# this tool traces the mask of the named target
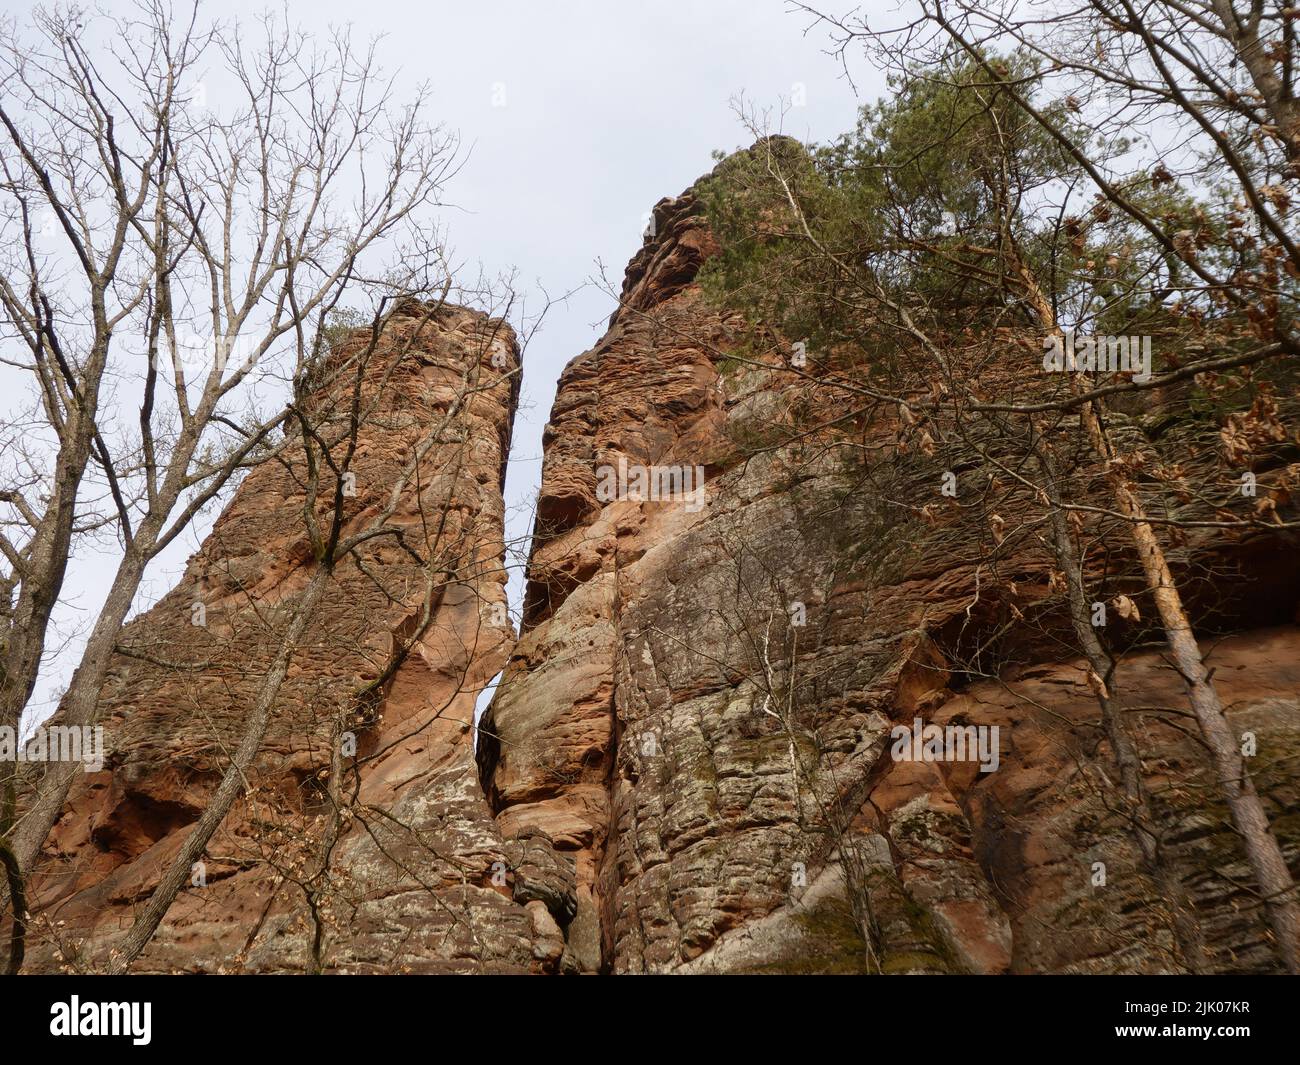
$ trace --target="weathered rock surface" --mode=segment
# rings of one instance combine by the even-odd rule
[[[600,342],[566,367],[550,417],[520,638],[491,622],[504,598],[501,480],[515,398],[505,380],[475,394],[401,511],[412,530],[436,514],[463,577],[441,591],[430,628],[377,692],[367,692],[419,617],[427,572],[394,543],[376,542],[341,578],[299,654],[247,795],[209,847],[205,885],[185,890],[136,969],[173,971],[859,972],[869,970],[867,928],[883,973],[1150,972],[1183,970],[1166,900],[1142,866],[1119,809],[1105,734],[1040,540],[1000,545],[969,509],[897,505],[933,497],[940,469],[919,450],[900,450],[895,415],[862,420],[859,464],[787,442],[818,397],[749,343],[750,329],[705,302],[696,275],[717,248],[694,190],[656,206],[653,233],[629,265],[619,307]],[[130,626],[105,701],[111,753],[107,766],[77,786],[37,879],[31,969],[93,964],[148,894],[216,784],[272,646],[277,619],[313,572],[292,467],[266,466],[249,475],[177,589]],[[1174,554],[1234,729],[1257,740],[1256,780],[1293,868],[1300,864],[1300,627],[1300,554],[1285,532],[1234,538],[1209,528],[1191,533]],[[1154,629],[1118,619],[1107,635],[1123,657],[1114,682],[1139,740],[1168,865],[1190,891],[1208,970],[1270,972],[1280,968],[1235,838]],[[375,506],[417,433],[443,413],[467,364],[517,363],[513,340],[501,325],[459,309],[444,312],[359,454],[356,516]],[[895,758],[891,728],[922,724],[996,730],[997,767]],[[620,466],[703,470],[702,499],[607,498],[599,471]],[[327,771],[344,727],[358,737],[350,812],[333,840]],[[1153,444],[1191,462],[1205,441],[1157,408]],[[473,744],[473,694],[505,665],[505,674]],[[1133,569],[1122,543],[1103,559],[1109,588]],[[1007,528],[1033,528],[1025,500],[1004,500]],[[1113,432],[1148,432],[1147,421],[1115,414]],[[190,625],[194,601],[207,605],[207,627]],[[1009,366],[990,392],[1018,378]]]
[[[513,635],[505,619],[502,486],[516,396],[517,346],[508,326],[469,310],[444,306],[430,322],[415,304],[392,320],[362,385],[363,401],[380,405],[361,427],[344,532],[357,529],[383,505],[422,437],[439,433],[392,519],[404,535],[375,538],[340,566],[291,666],[247,791],[208,848],[207,858],[134,968],[138,971],[541,971],[557,968],[564,940],[551,912],[566,920],[573,907],[572,864],[537,839],[506,842],[482,797],[473,760],[474,697],[502,666]],[[27,968],[93,967],[150,893],[223,773],[286,613],[316,568],[303,517],[302,452],[286,449],[285,462],[260,465],[245,479],[178,587],[128,627],[103,702],[109,754],[104,770],[80,780],[49,842],[33,893],[39,914]],[[329,775],[338,752],[345,775],[341,796],[330,797]],[[346,417],[350,388],[319,399]],[[429,626],[402,657],[428,603]],[[194,625],[193,603],[203,604],[205,625]],[[331,827],[335,802],[344,810],[336,834]],[[355,333],[339,352],[365,344]]]
[[[489,800],[507,837],[542,830],[577,863],[576,915],[569,927],[566,966],[589,972],[840,972],[866,969],[864,923],[874,919],[883,972],[1124,972],[1180,970],[1166,903],[1142,869],[1114,804],[1114,781],[1096,705],[1061,612],[1051,610],[1050,558],[1035,542],[991,567],[989,537],[957,509],[922,518],[890,501],[934,499],[940,472],[921,455],[880,449],[862,473],[824,455],[766,445],[808,392],[741,344],[744,330],[704,301],[694,278],[715,248],[694,190],[656,206],[654,233],[629,265],[620,304],[603,339],[564,370],[549,425],[521,636],[483,726],[478,759]],[[1186,572],[1223,577],[1190,591],[1202,616],[1240,634],[1206,646],[1235,729],[1257,735],[1259,786],[1294,866],[1300,837],[1300,783],[1291,756],[1300,733],[1295,542],[1266,536],[1230,544],[1207,533],[1178,553]],[[1165,857],[1192,892],[1210,970],[1275,971],[1279,965],[1253,897],[1243,855],[1180,712],[1182,686],[1150,632],[1130,637],[1116,683],[1138,733],[1163,824]],[[920,718],[926,724],[999,727],[999,768],[983,774],[975,763],[895,760],[889,730]],[[598,467],[628,465],[704,467],[708,504],[598,497]],[[896,435],[897,423],[865,425],[863,455]],[[996,643],[1003,655],[983,679],[971,664]],[[867,920],[851,903],[866,894],[874,912]]]

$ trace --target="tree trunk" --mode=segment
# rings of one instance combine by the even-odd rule
[[[132,926],[111,952],[109,970],[113,974],[123,973],[147,945],[178,894],[190,877],[193,865],[199,859],[245,785],[246,775],[259,751],[268,726],[271,712],[297,644],[312,617],[330,576],[330,569],[323,565],[318,568],[311,581],[294,607],[294,613],[276,656],[264,680],[235,754],[212,798]]]
[[[1061,505],[1055,460],[1046,441],[1039,437],[1034,451],[1045,480],[1055,557],[1066,579],[1070,615],[1075,634],[1093,673],[1104,681],[1104,690],[1096,694],[1102,719],[1120,776],[1121,790],[1127,805],[1132,832],[1146,869],[1169,902],[1172,910],[1172,929],[1182,962],[1193,974],[1205,972],[1204,944],[1189,893],[1161,856],[1157,825],[1145,790],[1141,758],[1116,701],[1112,678],[1113,661],[1097,636],[1085,590],[1082,565],[1077,553],[1077,544]]]
[[[1300,905],[1295,896],[1295,885],[1219,699],[1205,668],[1193,630],[1155,530],[1146,519],[1139,499],[1122,471],[1113,465],[1114,452],[1093,402],[1082,406],[1081,416],[1094,450],[1107,464],[1107,475],[1120,511],[1130,522],[1135,545],[1176,667],[1184,681],[1190,704],[1210,753],[1215,775],[1242,841],[1263,900],[1280,956],[1290,974],[1300,974]]]
[[[1123,470],[1114,463],[1115,452],[1101,419],[1102,401],[1093,399],[1080,405],[1081,422],[1094,452],[1105,465],[1105,473],[1120,513],[1129,521],[1137,552],[1174,661],[1186,685],[1189,702],[1210,752],[1215,775],[1247,854],[1282,961],[1291,974],[1300,974],[1300,904],[1295,897],[1295,885],[1215,690],[1205,670],[1196,639],[1155,530],[1147,520],[1140,500]],[[1013,247],[1013,263],[1041,325],[1050,333],[1058,329],[1053,308]],[[1081,387],[1077,377],[1070,375],[1072,389]]]

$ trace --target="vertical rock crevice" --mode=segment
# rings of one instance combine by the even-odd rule
[[[475,696],[506,662],[513,634],[495,621],[505,603],[504,475],[518,392],[518,346],[508,324],[467,308],[411,303],[393,313],[361,385],[364,405],[378,404],[359,432],[345,528],[359,528],[386,503],[401,471],[420,453],[419,469],[389,522],[399,535],[375,537],[340,563],[295,655],[244,794],[135,967],[137,971],[262,972],[544,972],[558,967],[562,939],[556,923],[572,909],[572,872],[523,841],[503,840],[480,789],[472,746]],[[76,785],[32,881],[38,911],[27,967],[36,971],[95,968],[155,884],[207,801],[238,735],[265,662],[276,646],[279,622],[317,567],[302,524],[303,480],[290,445],[281,461],[251,471],[173,591],[129,625],[101,701],[108,753],[105,768]],[[335,359],[368,342],[365,329],[338,342]],[[206,626],[191,625],[193,600],[205,604]],[[313,405],[347,404],[347,397],[317,394]],[[342,785],[331,790],[331,771],[341,766]],[[426,453],[416,448],[431,433],[438,434]]]

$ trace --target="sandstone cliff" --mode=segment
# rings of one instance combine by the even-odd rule
[[[710,308],[694,279],[716,248],[695,189],[656,206],[654,234],[632,261],[608,333],[564,370],[549,427],[521,636],[484,725],[479,757],[488,798],[506,835],[541,829],[577,862],[577,907],[564,964],[587,972],[847,972],[866,968],[863,926],[874,921],[883,972],[1122,972],[1178,970],[1167,901],[1144,873],[1117,817],[1097,710],[1062,616],[1044,608],[1029,625],[1019,609],[1050,600],[1050,559],[1033,544],[990,567],[991,540],[956,506],[927,521],[893,501],[934,499],[940,471],[921,454],[889,449],[897,419],[863,425],[864,475],[821,453],[771,444],[774,424],[791,425],[808,393],[782,369],[756,366],[741,323]],[[1222,575],[1198,609],[1213,631],[1241,633],[1214,643],[1210,660],[1234,726],[1260,737],[1259,783],[1294,867],[1300,835],[1300,791],[1291,754],[1300,735],[1300,666],[1295,543],[1284,539],[1224,540],[1203,535],[1180,554],[1188,572]],[[1178,710],[1182,686],[1150,633],[1133,635],[1117,683],[1138,727],[1164,823],[1164,857],[1192,890],[1209,970],[1277,970],[1239,845]],[[987,774],[974,764],[894,760],[889,729],[921,718],[927,724],[999,727],[1000,767]],[[596,469],[623,461],[641,466],[705,468],[707,505],[598,498]],[[995,676],[981,677],[970,663],[994,643],[1003,650]],[[871,899],[867,917],[845,880]],[[1173,432],[1163,445],[1191,454]]]
[[[392,545],[374,547],[342,577],[296,665],[250,793],[209,850],[205,884],[184,892],[137,969],[199,971],[325,971],[858,972],[868,968],[863,922],[872,923],[884,973],[1178,971],[1168,908],[1114,810],[1105,738],[1040,546],[1030,540],[990,567],[987,535],[958,509],[921,517],[892,503],[934,491],[934,464],[887,448],[900,427],[888,419],[862,425],[868,478],[828,455],[769,445],[806,399],[778,366],[755,365],[745,323],[715,310],[700,293],[697,272],[718,250],[694,189],[655,207],[653,232],[631,262],[608,332],[564,370],[549,424],[520,638],[491,623],[503,594],[501,481],[515,397],[506,381],[476,395],[403,513],[412,524],[441,514],[467,568],[436,605],[432,626],[377,692],[369,690],[418,614],[422,569]],[[50,969],[92,958],[130,918],[209,795],[281,608],[302,586],[314,563],[302,535],[293,469],[268,465],[249,476],[177,589],[132,625],[105,701],[112,757],[77,789],[49,845],[35,900],[43,913],[31,967]],[[1294,543],[1279,536],[1232,540],[1208,530],[1179,554],[1186,573],[1219,575],[1190,590],[1234,728],[1258,736],[1257,781],[1294,867],[1300,854],[1300,779],[1291,756],[1300,737],[1300,575]],[[1276,971],[1279,965],[1251,892],[1245,860],[1179,708],[1181,684],[1149,630],[1132,626],[1117,683],[1137,727],[1162,818],[1164,857],[1191,890],[1209,970]],[[403,375],[391,421],[366,432],[354,507],[373,506],[407,444],[402,418],[429,425],[464,361],[517,355],[507,330],[465,310],[448,310]],[[890,728],[923,723],[998,728],[998,769],[892,758]],[[703,470],[701,505],[604,496],[597,471],[620,464]],[[359,737],[350,814],[334,842],[326,780],[342,719]],[[474,693],[505,664],[505,676],[473,742]],[[189,623],[196,594],[209,606],[206,629]],[[1174,430],[1161,446],[1194,451]]]
[[[532,971],[555,966],[562,943],[549,907],[564,914],[565,869],[530,865],[524,841],[505,842],[479,790],[473,755],[474,697],[500,668],[512,638],[504,610],[502,483],[517,390],[518,347],[508,326],[469,310],[443,306],[432,320],[415,304],[393,318],[361,385],[363,400],[379,404],[360,431],[345,528],[357,528],[382,506],[418,441],[436,428],[439,435],[392,519],[407,535],[373,539],[340,566],[292,663],[249,787],[134,970],[139,971]],[[304,469],[292,449],[248,475],[176,588],[127,628],[103,704],[108,752],[105,768],[80,780],[49,842],[37,880],[29,971],[94,966],[151,891],[219,780],[286,616],[317,566],[303,523]],[[316,398],[347,415],[348,389]],[[366,344],[365,330],[342,341],[340,354]],[[346,773],[340,794],[330,795],[330,771]]]

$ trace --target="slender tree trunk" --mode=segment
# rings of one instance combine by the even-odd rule
[[[65,441],[56,460],[54,498],[35,531],[5,640],[0,643],[0,724],[19,733],[23,711],[34,691],[40,670],[50,618],[63,588],[75,518],[76,494],[90,454],[89,433],[84,429],[86,413],[78,408],[69,415]],[[0,793],[12,786],[17,776],[17,761],[0,763]],[[9,825],[5,825],[0,837],[8,841]]]
[[[130,548],[119,566],[112,588],[87,642],[82,660],[66,691],[63,704],[65,724],[77,726],[93,725],[99,696],[123,622],[129,610],[145,568],[145,560],[138,551]],[[0,844],[4,849],[7,876],[3,892],[15,910],[25,896],[26,880],[79,772],[84,768],[76,762],[52,761],[36,783],[34,799],[20,817],[6,816],[0,826]],[[15,921],[11,945],[11,967],[21,963],[25,948],[26,923]],[[10,790],[15,786],[12,778],[4,786]]]
[[[12,823],[15,803],[15,791],[11,780],[6,785],[0,805],[0,863],[4,868],[9,901],[12,907],[12,919],[8,960],[5,971],[9,975],[15,975],[20,971],[24,959],[27,910],[24,880],[16,858],[5,837]]]
[[[1096,399],[1080,405],[1081,421],[1093,451],[1105,465],[1105,474],[1120,513],[1128,520],[1141,565],[1177,669],[1184,680],[1190,705],[1211,755],[1214,773],[1244,845],[1281,958],[1289,973],[1300,974],[1300,902],[1296,897],[1296,887],[1216,692],[1205,669],[1199,647],[1155,530],[1148,522],[1140,500],[1123,470],[1115,464],[1116,454],[1101,419],[1102,401]],[[1039,321],[1049,333],[1057,330],[1054,309],[1012,245],[1012,260]],[[1072,389],[1081,387],[1076,377],[1070,374]]]
[[[1218,695],[1206,671],[1196,639],[1158,537],[1145,516],[1139,499],[1124,474],[1111,463],[1114,453],[1095,406],[1090,403],[1081,408],[1083,423],[1095,451],[1108,466],[1107,474],[1120,512],[1129,520],[1138,554],[1177,670],[1184,680],[1189,702],[1209,750],[1215,774],[1245,848],[1281,958],[1289,972],[1300,975],[1300,904],[1296,897],[1296,887],[1268,819]]]
[[[81,727],[93,726],[98,716],[98,701],[125,621],[169,515],[179,497],[196,439],[191,430],[184,430],[178,440],[177,451],[184,460],[172,462],[157,499],[121,559],[108,594],[89,637],[80,662],[64,694],[61,709],[64,724]],[[45,775],[39,780],[31,807],[24,814],[13,836],[12,848],[25,875],[30,871],[40,850],[58,818],[80,767],[74,763],[53,762]]]
[[[273,707],[297,644],[313,615],[330,576],[330,569],[322,564],[295,605],[293,616],[261,687],[235,754],[212,798],[132,926],[111,952],[109,967],[110,973],[123,973],[145,948],[177,896],[190,877],[193,865],[199,859],[245,785],[246,775],[261,748]]]
[[[94,725],[99,697],[124,620],[128,613],[145,568],[144,553],[135,548],[127,552],[120,565],[111,590],[87,642],[82,661],[70,682],[63,701],[63,723],[73,726]],[[39,779],[32,804],[22,815],[13,834],[12,848],[25,875],[29,873],[38,854],[61,811],[72,783],[83,769],[77,762],[49,762],[45,775]]]
[[[1097,636],[1085,590],[1081,558],[1059,496],[1056,462],[1049,446],[1040,436],[1035,445],[1035,454],[1044,477],[1056,560],[1066,579],[1070,616],[1076,637],[1093,673],[1103,681],[1103,690],[1096,693],[1104,727],[1113,752],[1133,834],[1146,869],[1169,902],[1172,910],[1172,929],[1182,962],[1193,973],[1205,972],[1204,946],[1191,898],[1160,852],[1157,821],[1152,812],[1144,783],[1141,758],[1116,700],[1112,678],[1113,662]]]

